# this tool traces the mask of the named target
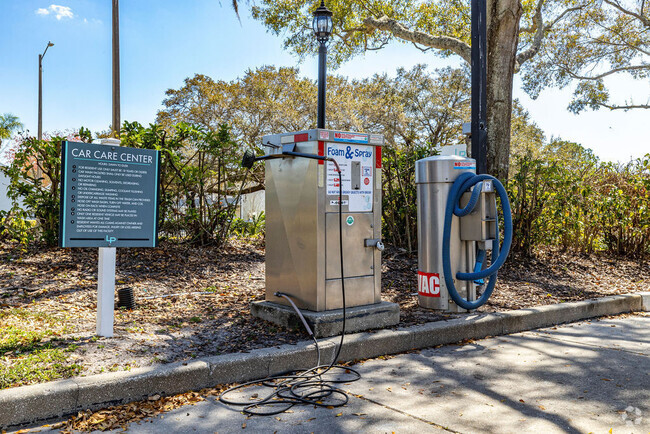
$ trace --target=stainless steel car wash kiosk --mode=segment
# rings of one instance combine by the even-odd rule
[[[336,323],[340,321],[342,303],[339,229],[342,218],[343,267],[348,317],[360,318],[355,326],[354,319],[348,319],[347,331],[355,331],[397,324],[400,311],[395,303],[381,303],[381,253],[383,246],[381,239],[381,152],[384,140],[382,135],[317,129],[265,136],[263,142],[268,154],[276,154],[281,158],[268,159],[265,163],[266,211],[266,283],[265,302],[254,303],[251,307],[253,315],[287,326],[293,312],[286,297],[277,296],[278,291],[285,294],[301,309],[306,309],[305,317],[316,328],[321,324],[319,335],[323,336],[336,334]],[[334,162],[300,157],[301,155],[326,157],[335,160],[340,168],[340,176]],[[341,210],[339,215],[339,193],[342,193]]]

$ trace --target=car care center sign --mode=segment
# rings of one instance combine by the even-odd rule
[[[157,243],[157,229],[159,170],[159,152],[154,150],[139,149],[109,145],[90,144],[64,141],[61,150],[61,187],[59,247],[155,247]]]
[[[373,195],[374,151],[374,146],[364,145],[336,143],[329,142],[327,145],[326,156],[336,160],[341,170],[340,179],[333,163],[328,162],[327,169],[327,195],[339,196],[339,183],[342,183],[342,195],[348,195],[348,211],[354,212],[372,211],[373,203]],[[368,141],[368,135],[355,135]],[[358,140],[346,137],[345,140],[349,142]]]

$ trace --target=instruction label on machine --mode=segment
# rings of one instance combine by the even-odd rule
[[[342,189],[342,195],[348,195],[348,211],[357,212],[372,211],[373,204],[374,146],[349,144],[327,143],[326,156],[335,159],[341,168],[341,176],[337,173],[335,166],[332,162],[327,162],[327,196],[338,196],[340,185]]]

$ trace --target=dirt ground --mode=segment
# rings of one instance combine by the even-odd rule
[[[82,366],[81,375],[87,375],[234,352],[243,352],[307,339],[304,332],[285,329],[252,317],[249,310],[249,302],[264,299],[264,242],[236,240],[222,250],[165,244],[156,249],[118,249],[117,270],[117,289],[129,286],[134,289],[137,308],[131,311],[115,310],[115,339],[95,338],[97,267],[97,249],[72,249],[42,248],[21,252],[12,245],[0,245],[0,311],[8,319],[16,312],[23,312],[22,318],[31,318],[25,327],[49,327],[51,332],[41,342],[66,349],[67,359]],[[511,257],[499,274],[499,282],[489,303],[478,311],[503,311],[647,290],[650,282],[650,263],[626,259],[553,252],[540,252],[535,259]],[[384,252],[382,270],[382,299],[400,303],[402,326],[447,319],[451,316],[418,308],[416,291],[417,257],[399,249],[389,248]],[[28,349],[0,353],[0,363],[10,365],[24,356]],[[38,322],[47,317],[46,324]]]

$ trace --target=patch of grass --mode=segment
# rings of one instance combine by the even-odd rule
[[[202,318],[197,316],[196,316],[189,318],[189,322],[194,323],[198,323],[202,322]]]
[[[0,364],[0,389],[11,387],[55,380],[55,379],[66,378],[79,374],[82,369],[81,365],[67,362],[67,355],[63,350],[50,348],[46,346],[22,357],[10,359],[5,357]]]
[[[17,353],[15,354],[27,353],[39,348],[38,344],[46,338],[56,335],[56,330],[64,328],[61,320],[41,312],[31,312],[25,309],[15,308],[7,310],[0,311],[0,357],[10,353]]]
[[[76,350],[78,346],[73,344],[65,348],[53,348],[52,342],[57,338],[50,338],[66,330],[62,320],[46,314],[17,308],[0,311],[0,389],[70,377],[76,375],[82,370],[82,366],[67,361],[70,353]],[[49,342],[43,342],[46,338]]]
[[[0,327],[0,356],[3,356],[7,353],[15,353],[17,354],[30,352],[40,347],[39,343],[46,337],[52,335],[52,330],[34,331],[24,330],[14,326],[7,326],[5,327]]]

